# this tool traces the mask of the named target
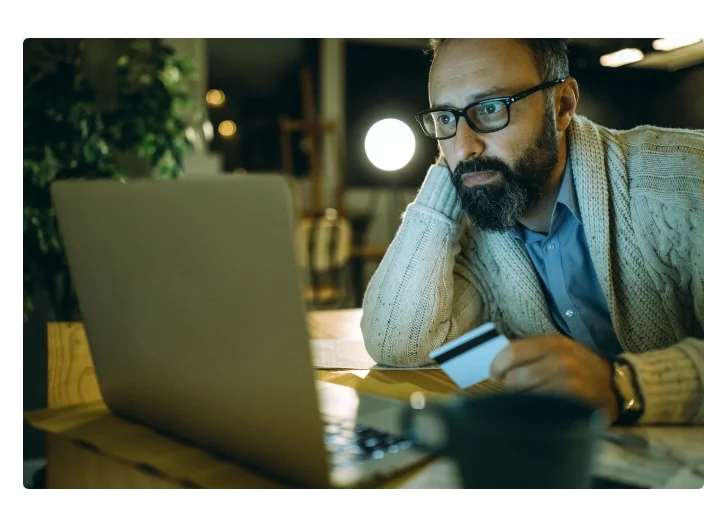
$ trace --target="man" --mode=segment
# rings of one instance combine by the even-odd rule
[[[407,208],[401,227],[367,289],[364,301],[362,327],[367,350],[378,363],[400,366],[419,366],[433,362],[427,354],[441,345],[490,320],[511,340],[511,345],[498,354],[491,367],[492,378],[515,390],[553,392],[576,396],[606,410],[615,423],[704,423],[704,132],[646,127],[625,131],[608,130],[576,115],[579,85],[569,74],[565,39],[438,39],[430,41],[435,53],[429,79],[430,109],[417,115],[424,132],[438,141],[441,156],[430,170],[414,202]]]

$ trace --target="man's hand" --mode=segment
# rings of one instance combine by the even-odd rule
[[[494,358],[491,367],[491,379],[502,382],[509,390],[550,392],[571,395],[586,401],[608,412],[613,423],[618,417],[618,405],[611,383],[612,370],[610,362],[578,343],[564,336],[544,336],[513,341]]]

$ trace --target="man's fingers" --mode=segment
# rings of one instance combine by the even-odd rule
[[[504,385],[510,390],[525,391],[537,388],[549,382],[555,375],[557,370],[553,362],[549,361],[547,357],[541,357],[529,363],[523,363],[506,371],[503,380]]]
[[[541,383],[525,390],[528,392],[538,392],[577,397],[582,396],[582,389],[579,384],[574,378],[567,376],[563,373],[559,373],[546,379]]]
[[[547,350],[530,345],[529,341],[519,341],[513,342],[498,353],[492,362],[490,369],[490,376],[493,381],[504,381],[505,374],[511,369],[537,361],[549,354]]]

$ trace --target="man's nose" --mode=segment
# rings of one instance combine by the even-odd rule
[[[471,129],[464,117],[459,119],[454,145],[455,156],[458,161],[468,160],[474,157],[479,157],[484,152],[485,146],[480,134]]]

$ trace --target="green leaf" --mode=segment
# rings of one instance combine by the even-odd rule
[[[46,242],[44,232],[41,230],[37,230],[37,234],[40,251],[43,253],[47,253],[48,248]]]
[[[84,119],[80,121],[81,138],[86,139],[90,133],[89,122],[85,119]]]
[[[97,159],[97,157],[93,148],[89,143],[83,145],[83,156],[85,160],[88,164],[93,164]]]
[[[184,76],[190,78],[194,76],[196,72],[196,69],[194,61],[190,57],[184,56],[177,58],[177,66],[181,71]]]
[[[29,316],[33,313],[35,309],[33,301],[30,295],[24,292],[24,301],[23,318],[25,323],[29,321]]]
[[[181,78],[181,72],[178,67],[172,66],[166,66],[160,75],[160,78],[166,86],[174,85],[180,82]]]
[[[139,53],[149,53],[151,50],[151,44],[149,40],[145,39],[133,39],[132,44],[132,48]]]
[[[189,57],[175,56],[174,50],[157,40],[129,39],[129,49],[113,65],[115,74],[116,106],[102,113],[96,109],[96,90],[89,78],[78,71],[75,60],[82,52],[80,45],[76,57],[69,55],[68,48],[54,47],[51,67],[44,70],[31,67],[24,72],[23,127],[25,141],[23,152],[24,201],[23,220],[25,267],[25,315],[33,299],[34,285],[46,286],[53,276],[68,274],[66,259],[49,193],[49,186],[53,180],[75,177],[90,178],[111,178],[125,182],[126,175],[114,158],[117,152],[136,153],[149,162],[156,178],[176,178],[183,172],[183,155],[190,147],[185,137],[185,128],[191,124],[180,117],[196,106],[183,80],[189,79],[195,70]],[[72,297],[74,292],[68,291],[66,299],[52,292],[52,301],[63,307]]]

